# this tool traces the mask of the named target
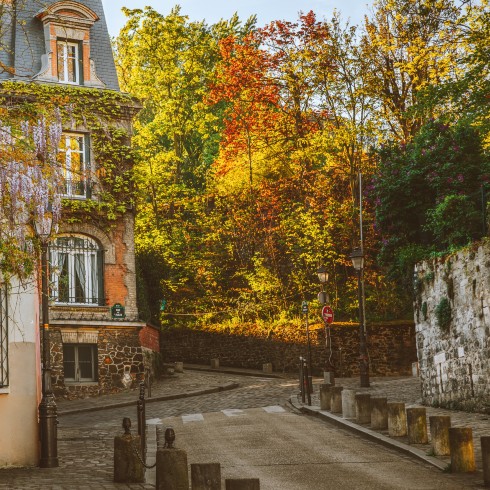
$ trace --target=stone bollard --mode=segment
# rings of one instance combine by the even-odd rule
[[[371,429],[383,430],[388,428],[388,420],[387,401],[387,397],[376,397],[371,399]]]
[[[215,359],[211,359],[211,368],[214,369],[219,369],[219,359],[217,358]]]
[[[219,463],[210,463],[208,464],[191,464],[191,490],[221,490],[221,471]]]
[[[341,394],[342,400],[342,417],[346,419],[355,419],[356,415],[355,408],[355,401],[356,391],[352,389],[344,389]]]
[[[342,395],[343,387],[339,386],[333,386],[330,388],[331,398],[331,407],[330,409],[332,413],[342,413]]]
[[[157,430],[156,478],[156,490],[188,490],[189,486],[187,454],[184,450],[175,449],[173,445],[175,438],[175,434],[172,428],[167,428],[165,432],[165,445],[161,448],[160,434]]]
[[[408,440],[409,444],[427,444],[428,442],[427,424],[426,417],[426,409],[421,407],[412,407],[406,409],[407,421],[407,426]]]
[[[371,420],[371,395],[367,393],[359,393],[361,394],[356,394],[355,399],[355,404],[356,422],[359,424],[370,424]]]
[[[335,385],[335,381],[334,372],[330,371],[324,371],[324,384]]]
[[[268,374],[272,374],[273,372],[273,370],[272,363],[264,363],[263,365],[263,369],[262,369],[264,373]]]
[[[260,490],[260,480],[254,478],[252,479],[225,479],[225,490]]]
[[[184,371],[184,366],[183,362],[176,362],[174,363],[175,367],[174,366],[175,373],[183,373]]]
[[[129,418],[123,418],[123,426],[125,433],[121,436],[114,437],[114,482],[123,483],[144,483],[145,479],[145,469],[135,451],[140,451],[141,441],[139,436],[133,437],[130,432],[131,422]]]
[[[407,424],[405,408],[405,403],[391,402],[387,404],[388,414],[388,431],[390,437],[399,437],[407,435]]]
[[[429,422],[432,448],[435,456],[446,456],[450,455],[449,440],[449,429],[451,426],[451,420],[450,416],[429,416]]]
[[[331,385],[327,384],[324,384],[320,385],[320,409],[323,410],[330,410],[331,408]]]
[[[449,428],[449,440],[451,463],[451,472],[456,473],[472,472],[476,470],[473,440],[472,429],[470,428]]]
[[[484,486],[490,487],[490,436],[481,436],[481,440],[482,462]]]

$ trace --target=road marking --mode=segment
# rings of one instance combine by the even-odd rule
[[[153,419],[147,419],[146,422],[147,425],[160,425],[162,422],[160,418],[155,418]]]
[[[280,406],[276,406],[278,405],[274,406],[262,407],[264,411],[265,411],[268,413],[281,413],[285,412],[285,409]]]
[[[182,420],[184,424],[191,422],[197,422],[204,421],[204,418],[202,414],[200,413],[196,414],[192,414],[184,415],[182,416]]]
[[[244,411],[239,409],[226,409],[221,411],[223,412],[222,413],[229,417],[244,415]]]

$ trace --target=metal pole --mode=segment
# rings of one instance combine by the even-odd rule
[[[307,340],[308,356],[308,378],[307,376],[308,382],[309,392],[311,393],[313,391],[312,378],[312,359],[311,346],[309,329],[309,325],[308,310],[305,315],[306,323]]]
[[[141,444],[141,448],[143,459],[145,459],[146,453],[146,426],[145,403],[145,386],[144,382],[140,382],[140,387],[139,398],[137,402],[137,408],[138,430],[138,435],[140,435]]]
[[[41,447],[40,467],[46,468],[59,467],[57,452],[57,408],[52,390],[50,356],[49,306],[48,273],[48,262],[47,258],[48,246],[47,241],[42,241],[41,246],[41,259],[42,279],[41,283],[42,307],[42,399],[39,405],[39,416]]]
[[[364,314],[363,316],[364,309],[363,305],[362,282],[361,278],[362,272],[362,267],[358,272],[358,284],[359,306],[359,340],[360,338],[359,354],[360,385],[360,387],[370,387],[369,376],[369,366],[367,352],[366,338],[364,324]]]
[[[305,389],[307,396],[308,406],[311,406],[311,391],[309,383],[310,378],[309,374],[308,365],[305,360],[304,366],[304,370],[305,376],[304,375],[305,385]]]
[[[303,357],[300,357],[300,371],[299,376],[300,380],[300,390],[302,401],[302,403],[305,403],[306,398],[305,397],[305,390],[304,371],[304,362]]]

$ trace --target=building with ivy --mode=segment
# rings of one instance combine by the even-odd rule
[[[139,108],[139,102],[120,90],[101,0],[61,1],[18,0],[1,4],[0,107],[3,119],[10,117],[34,121],[55,110],[61,114],[62,130],[57,156],[58,191],[62,198],[61,219],[49,242],[49,310],[52,380],[55,395],[69,398],[115,392],[141,380],[144,374],[146,326],[139,318],[136,297],[135,252],[134,248],[133,159],[130,145],[133,119]],[[0,340],[0,410],[2,414],[15,411],[17,403],[27,403],[28,418],[35,425],[37,405],[40,395],[40,357],[39,310],[40,280],[33,280],[34,293],[19,294],[20,311],[15,319],[8,312],[13,288],[2,289]],[[0,455],[0,464],[32,464],[32,457],[25,459]],[[20,368],[23,364],[33,367],[26,372]],[[4,433],[4,424],[0,422],[0,431]]]

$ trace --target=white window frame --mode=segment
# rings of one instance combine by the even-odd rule
[[[61,194],[64,197],[75,199],[87,199],[88,195],[89,180],[88,175],[88,168],[89,168],[87,155],[88,147],[88,135],[81,133],[62,133],[62,139],[65,144],[65,148],[60,148],[60,154],[64,154],[63,162],[62,163],[65,176],[65,185],[66,185]],[[79,154],[81,165],[79,177],[73,173],[71,168],[72,156],[73,152]],[[81,140],[81,149],[75,150],[71,148],[71,142],[74,138]],[[76,184],[73,184],[78,181],[84,184],[84,193],[76,193]]]
[[[100,284],[103,278],[99,276],[100,263],[98,263],[99,257],[100,247],[96,241],[88,236],[80,235],[73,235],[69,236],[60,236],[50,248],[51,276],[51,295],[57,305],[87,305],[98,306],[100,300],[99,296]],[[63,279],[61,273],[61,260],[66,257],[67,262],[68,296],[68,301],[60,301],[60,284]],[[79,267],[83,266],[83,271],[85,275],[83,286],[85,301],[77,301],[76,286],[76,278],[80,279],[80,274],[76,273],[77,261]],[[75,242],[78,238],[91,246],[78,247]],[[55,243],[58,239],[63,240],[68,240],[73,243],[67,245]]]
[[[59,82],[67,84],[76,85],[80,85],[80,61],[79,54],[80,48],[79,43],[75,42],[65,41],[61,39],[57,39],[57,64],[58,78]],[[69,75],[69,62],[68,64],[69,56],[69,47],[74,47],[74,63],[75,71],[74,75],[75,81],[68,81]],[[61,71],[59,65],[60,57],[59,52],[60,46],[63,50],[62,56],[63,64]],[[60,78],[60,70],[63,75],[63,79]]]

